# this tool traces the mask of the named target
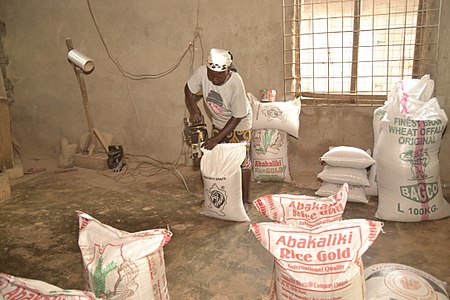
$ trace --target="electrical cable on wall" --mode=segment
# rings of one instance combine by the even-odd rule
[[[95,27],[98,34],[109,58],[113,62],[123,77],[132,80],[152,80],[161,78],[168,75],[177,69],[185,57],[189,54],[190,65],[189,70],[190,75],[194,73],[195,50],[195,45],[197,41],[200,43],[201,53],[203,62],[204,56],[203,46],[200,33],[201,29],[198,22],[199,18],[200,4],[200,0],[197,0],[196,25],[193,34],[193,38],[181,56],[174,65],[165,71],[155,74],[134,74],[125,70],[115,57],[111,53],[96,19],[91,5],[90,0],[87,0],[88,8]],[[177,159],[174,163],[162,162],[149,156],[143,155],[125,154],[129,158],[134,158],[137,164],[132,170],[126,165],[120,174],[113,176],[104,175],[112,179],[122,183],[129,183],[134,182],[137,176],[143,176],[147,177],[157,175],[166,174],[171,172],[182,181],[187,191],[190,192],[185,180],[182,175],[177,169],[180,157],[183,155],[185,146],[184,139]],[[127,82],[128,94],[135,111],[140,129],[143,131],[132,97],[129,84]]]
[[[111,53],[107,45],[96,19],[91,6],[90,0],[87,0],[88,8],[95,27],[97,32],[106,51],[108,56],[111,60],[116,66],[122,75],[130,79],[134,80],[138,80],[157,79],[168,75],[178,68],[182,61],[185,57],[190,51],[195,50],[195,43],[197,39],[200,39],[200,29],[198,26],[198,17],[196,27],[194,31],[194,36],[181,56],[173,66],[166,70],[156,74],[134,74],[125,70],[115,57]],[[198,10],[197,8],[197,18],[198,16]]]

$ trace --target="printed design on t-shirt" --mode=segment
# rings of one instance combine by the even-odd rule
[[[220,94],[216,92],[211,90],[208,95],[206,99],[206,101],[211,110],[216,113],[221,113],[223,110],[223,100]]]

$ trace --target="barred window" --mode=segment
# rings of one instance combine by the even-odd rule
[[[437,71],[437,51],[442,0],[283,0],[284,58],[285,95],[300,97],[303,105],[334,105],[375,106],[382,105],[395,83],[402,79],[419,78],[426,74],[435,75]]]

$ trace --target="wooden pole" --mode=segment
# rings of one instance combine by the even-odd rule
[[[88,151],[90,157],[92,155],[95,148],[96,135],[94,131],[94,125],[91,110],[89,105],[87,91],[83,75],[83,71],[77,67],[71,62],[74,69],[75,74],[80,87],[83,104],[84,109],[88,125],[89,135],[89,139],[90,139]],[[70,38],[66,38],[66,44],[69,52],[74,49],[72,42]]]

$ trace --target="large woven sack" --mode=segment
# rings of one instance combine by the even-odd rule
[[[166,300],[170,299],[167,285],[163,247],[167,244],[172,236],[171,232],[165,229],[153,229],[132,233],[116,229],[100,222],[86,213],[78,212],[79,222],[79,234],[78,243],[81,251],[87,286],[98,298],[109,299],[146,300]]]
[[[282,130],[274,129],[258,129],[252,131],[251,155],[252,165],[252,177],[254,181],[277,181],[292,182],[290,171],[288,156],[288,134]]]
[[[372,245],[382,228],[382,223],[363,219],[355,219],[351,220],[338,221],[314,227],[294,226],[287,224],[271,223],[267,222],[252,224],[251,228],[257,238],[261,243],[275,258],[275,265],[271,289],[268,296],[273,300],[330,299],[341,299],[364,300],[365,287],[364,283],[362,255]]]
[[[416,222],[443,218],[450,215],[450,205],[443,196],[440,177],[439,159],[438,157],[442,136],[448,121],[446,114],[439,106],[436,97],[425,102],[412,100],[406,96],[407,101],[413,101],[413,106],[406,102],[399,105],[398,103],[406,100],[397,96],[386,108],[386,113],[380,123],[380,133],[374,149],[376,164],[378,195],[378,208],[376,214],[378,218],[386,220],[408,222]],[[402,112],[399,107],[406,110]]]
[[[226,143],[215,146],[212,150],[202,149],[204,153],[200,162],[200,167],[203,180],[205,201],[203,213],[207,216],[220,219],[239,222],[250,221],[248,215],[246,214],[242,198],[242,177],[241,165],[246,156],[246,143]]]
[[[270,194],[259,197],[253,203],[258,211],[270,219],[277,222],[298,226],[305,226],[312,227],[341,220],[341,218],[346,206],[349,189],[348,184],[343,184],[334,194],[327,197],[320,197],[305,195],[279,194]]]
[[[299,138],[299,126],[300,120],[299,120],[301,109],[301,102],[299,98],[283,102],[261,102],[254,96],[250,93],[248,93],[248,97],[250,100],[252,106],[253,116],[253,121],[252,123],[253,129],[278,129],[286,132],[296,138]]]

